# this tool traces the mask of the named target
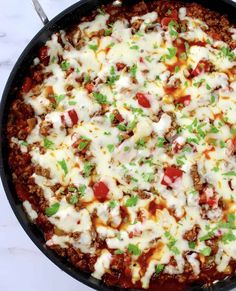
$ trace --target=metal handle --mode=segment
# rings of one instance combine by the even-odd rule
[[[38,0],[32,0],[34,7],[37,13],[44,25],[46,25],[49,21],[49,20],[41,5]]]
[[[114,6],[122,6],[122,0],[116,0],[112,3],[113,5]]]

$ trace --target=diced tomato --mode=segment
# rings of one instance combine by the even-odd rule
[[[173,151],[174,153],[178,153],[183,147],[183,145],[176,142],[174,143],[173,144]]]
[[[211,207],[213,207],[217,205],[217,198],[215,197],[211,197],[207,199],[207,204]]]
[[[210,70],[210,63],[206,60],[201,60],[197,65],[195,69],[193,70],[192,75],[196,77],[197,76],[201,74],[202,73],[211,71]]]
[[[118,124],[124,121],[124,119],[121,114],[120,114],[118,110],[114,110],[113,112],[114,116],[114,121],[115,125],[117,122]]]
[[[50,240],[54,234],[54,231],[52,230],[50,230],[46,232],[45,231],[44,236],[46,241]]]
[[[216,208],[218,204],[218,200],[216,196],[216,191],[215,193],[214,189],[207,187],[206,186],[200,194],[199,205],[206,204],[208,205],[212,208]]]
[[[29,196],[29,195],[23,185],[18,183],[15,187],[16,187],[16,192],[19,199],[23,201],[28,200]]]
[[[141,63],[144,63],[144,61],[143,57],[140,57],[139,60]]]
[[[104,202],[106,199],[109,192],[109,188],[107,186],[104,182],[101,181],[96,183],[93,186],[93,191],[95,196],[100,202]]]
[[[33,81],[30,77],[26,77],[24,80],[22,87],[22,91],[25,93],[27,93],[32,89],[33,85]]]
[[[164,176],[161,182],[161,184],[167,186],[171,186],[171,184],[175,182],[177,179],[182,177],[183,173],[183,171],[178,168],[172,167],[167,167],[164,172]]]
[[[125,68],[126,65],[123,63],[116,63],[117,70],[119,71]]]
[[[178,20],[178,11],[175,9],[171,9],[167,11],[166,16],[173,18],[174,20]]]
[[[236,137],[234,138],[232,138],[227,141],[227,149],[228,149],[227,151],[228,155],[234,155],[236,152]]]
[[[221,38],[220,34],[219,34],[215,32],[209,32],[209,34],[213,39],[217,40],[221,40]]]
[[[148,99],[145,94],[141,93],[137,93],[136,96],[138,100],[139,105],[140,105],[145,108],[150,108],[151,106],[151,105]]]
[[[232,143],[236,148],[236,137],[232,139]]]
[[[183,104],[184,106],[188,106],[190,104],[191,100],[191,96],[189,95],[185,95],[187,96],[183,96],[177,99],[176,102],[178,104]]]
[[[61,115],[61,121],[64,126],[66,125],[65,116],[63,115]]]
[[[68,114],[71,120],[73,125],[79,124],[78,123],[78,119],[79,121],[78,116],[75,110],[73,109],[71,110],[70,111],[69,109]]]
[[[111,48],[109,46],[105,48],[105,52],[108,53],[109,52]]]
[[[206,42],[200,41],[193,41],[195,42],[191,42],[190,45],[193,46],[194,45],[204,47],[206,46]]]
[[[40,48],[39,53],[39,58],[40,60],[45,66],[48,65],[49,61],[48,51],[48,47],[46,46],[44,46]]]
[[[92,92],[94,88],[94,84],[93,83],[90,83],[86,84],[85,88],[87,89],[88,93],[92,93]]]
[[[161,20],[161,24],[163,28],[168,28],[168,26],[171,21],[175,21],[175,19],[170,17],[165,17]]]
[[[175,87],[170,86],[166,86],[164,89],[166,93],[166,94],[171,95],[178,89]]]

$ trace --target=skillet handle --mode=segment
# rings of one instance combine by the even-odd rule
[[[115,6],[122,6],[123,2],[123,0],[116,0],[114,1],[113,1],[112,5]]]
[[[37,13],[44,25],[46,25],[49,21],[49,20],[41,5],[38,0],[32,0],[34,7]]]

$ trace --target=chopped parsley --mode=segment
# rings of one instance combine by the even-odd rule
[[[94,50],[92,51],[96,52],[98,48],[98,45],[94,44],[90,44],[88,45],[89,49]]]
[[[125,152],[127,152],[131,149],[130,148],[129,146],[125,146],[124,149]]]
[[[109,207],[111,208],[115,208],[117,204],[116,201],[112,200],[109,202]]]
[[[142,175],[145,182],[152,182],[154,179],[154,173],[143,173],[143,175]]]
[[[159,137],[157,139],[157,147],[162,148],[164,147],[164,143],[166,142],[165,138]]]
[[[71,106],[76,105],[78,103],[75,101],[70,101],[67,103]]]
[[[231,51],[229,47],[222,47],[219,54],[221,57],[226,57],[231,61],[233,61],[234,60],[236,55],[235,54],[233,51]]]
[[[76,193],[74,194],[70,197],[70,203],[74,205],[78,202],[78,196]]]
[[[141,37],[145,35],[141,32],[139,31],[135,33],[135,35]]]
[[[128,251],[132,254],[138,256],[141,254],[141,250],[139,249],[138,245],[133,244],[129,244],[128,247]]]
[[[67,97],[64,95],[54,95],[54,99],[55,99],[57,104],[58,104]]]
[[[60,161],[58,161],[58,163],[64,172],[65,176],[68,174],[68,170],[67,165],[65,160],[64,159]]]
[[[45,210],[45,214],[49,217],[52,216],[58,212],[60,205],[61,204],[57,202],[51,205],[51,206],[46,208]]]
[[[171,20],[168,25],[168,28],[171,36],[173,37],[177,37],[178,35],[178,33],[176,29],[178,28],[178,25],[175,21]]]
[[[178,66],[176,66],[175,69],[175,73],[178,73],[180,71],[180,67]]]
[[[132,207],[137,205],[138,200],[138,196],[136,195],[137,196],[132,195],[131,197],[126,200],[125,206],[128,207]]]
[[[212,89],[209,84],[206,84],[206,88],[207,90],[211,90]]]
[[[106,96],[102,94],[101,93],[93,92],[93,96],[94,96],[96,101],[100,104],[107,104],[109,103],[107,99],[107,96]]]
[[[136,77],[137,70],[137,66],[135,63],[130,69],[130,73],[133,78]]]
[[[233,230],[230,230],[226,233],[224,233],[221,239],[224,244],[228,244],[229,242],[234,241],[236,240],[236,237],[232,231]]]
[[[44,138],[43,140],[43,144],[44,148],[53,150],[55,145],[54,143],[47,138]]]
[[[158,264],[155,269],[155,275],[157,275],[163,271],[164,269],[164,265],[160,264]]]
[[[27,147],[28,146],[28,142],[27,141],[23,141],[22,143],[21,141],[21,146],[26,146]]]
[[[116,250],[115,250],[114,254],[118,254],[116,255],[122,254],[125,252],[119,249],[118,249]]]
[[[172,48],[168,48],[169,54],[165,56],[167,59],[171,59],[176,56],[177,50],[175,47],[170,47]]]
[[[184,155],[180,155],[182,156],[178,156],[176,159],[176,163],[181,166],[185,164],[186,158],[186,156]]]
[[[236,128],[231,128],[230,132],[234,135],[236,135]]]
[[[121,131],[126,131],[127,129],[126,125],[123,123],[121,123],[117,125],[117,128]]]
[[[146,141],[143,139],[139,139],[136,143],[138,149],[143,148],[146,146]]]
[[[192,241],[188,242],[188,245],[190,249],[195,249],[196,245],[196,243]]]
[[[199,238],[200,242],[202,242],[210,239],[214,237],[214,235],[215,235],[213,231],[208,232],[206,235],[205,235]]]
[[[211,104],[215,103],[216,99],[216,98],[213,94],[211,97]]]
[[[215,126],[211,126],[210,131],[210,133],[218,133],[219,131]]]
[[[81,151],[86,148],[89,142],[87,141],[81,141],[78,146],[78,149]]]
[[[230,171],[225,173],[221,174],[224,176],[236,176],[236,172],[234,171]]]
[[[119,80],[120,76],[115,74],[115,68],[113,65],[110,70],[110,76],[108,76],[106,83],[109,85],[114,85],[115,81]]]
[[[60,65],[60,66],[63,71],[67,71],[70,67],[70,63],[65,60],[66,61],[62,61]]]
[[[83,184],[79,186],[78,191],[80,195],[80,196],[84,196],[86,188],[86,185]]]
[[[170,233],[171,232],[167,232],[167,230],[164,234],[166,238],[167,238],[169,242],[167,243],[167,247],[176,255],[180,254],[180,251],[179,250],[175,245],[177,241]]]
[[[225,142],[221,140],[220,143],[220,148],[225,148],[226,147],[226,143]]]
[[[111,154],[114,150],[115,148],[115,145],[113,144],[108,144],[110,145],[107,145],[108,150]]]
[[[112,33],[112,29],[105,29],[105,33],[104,31],[105,36],[110,36]]]
[[[200,251],[201,254],[205,256],[209,256],[211,253],[211,248],[208,246],[207,246],[201,250]]]
[[[88,162],[87,162],[85,163],[84,164],[83,173],[85,177],[89,177],[91,173],[92,169],[93,171],[94,165],[92,163]]]
[[[134,45],[130,47],[130,49],[135,50],[139,50],[139,46],[138,45]]]

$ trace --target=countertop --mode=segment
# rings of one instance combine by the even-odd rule
[[[16,219],[7,201],[1,182],[0,183],[0,291],[55,291],[63,291],[67,290],[72,291],[88,291],[92,289],[78,282],[62,271],[41,253],[26,234]],[[34,10],[31,0],[10,0],[6,1],[1,1],[0,20],[0,97],[10,72],[20,54],[34,35],[39,31],[42,26],[41,22]],[[53,17],[57,14],[77,1],[75,0],[39,0],[50,20]]]
[[[67,290],[72,291],[87,291],[93,290],[78,282],[62,271],[56,266],[40,252],[23,230],[14,215],[9,205],[0,180],[0,290],[3,291],[55,291],[63,291]],[[0,20],[0,97],[10,72],[20,54],[31,39],[39,30],[42,26],[41,22],[33,8],[31,0],[10,0],[6,1],[1,1]],[[53,17],[64,9],[77,1],[75,0],[40,0],[40,1],[49,19]]]

